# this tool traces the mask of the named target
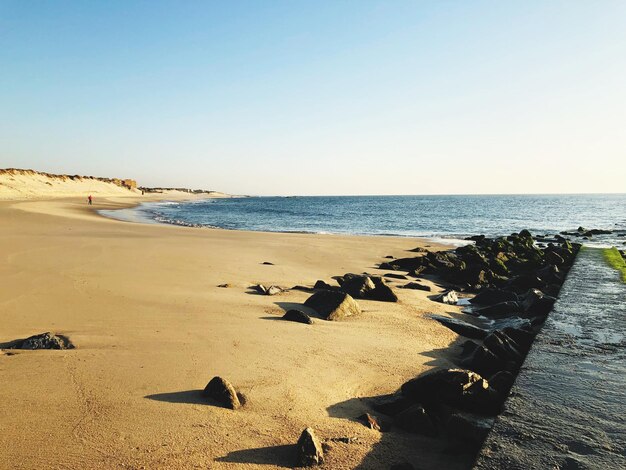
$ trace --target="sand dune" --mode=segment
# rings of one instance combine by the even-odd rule
[[[427,300],[426,292],[397,289],[399,304],[359,300],[364,313],[337,323],[318,320],[312,326],[278,320],[285,310],[309,297],[304,291],[290,291],[273,297],[254,295],[248,288],[251,284],[306,285],[347,272],[379,272],[373,267],[386,255],[402,256],[421,242],[407,238],[258,233],[132,224],[104,219],[88,208],[81,198],[0,203],[0,279],[0,344],[46,331],[67,335],[78,348],[65,351],[13,351],[0,356],[0,423],[0,468],[282,468],[292,466],[292,446],[306,425],[314,428],[322,440],[340,437],[357,437],[355,443],[329,442],[325,468],[389,468],[389,464],[409,458],[423,468],[463,468],[464,459],[441,451],[442,442],[410,434],[380,434],[354,420],[365,408],[361,398],[394,391],[404,381],[437,364],[448,365],[446,349],[458,336],[425,316],[426,312],[443,313],[457,309]],[[249,398],[245,407],[235,412],[203,403],[198,393],[214,375],[224,376]],[[138,201],[123,197],[94,207],[121,207]],[[229,282],[230,288],[216,287]]]

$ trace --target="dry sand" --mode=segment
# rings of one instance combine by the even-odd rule
[[[314,427],[320,438],[358,437],[355,443],[330,442],[325,469],[379,469],[407,459],[420,468],[463,468],[468,459],[444,452],[445,444],[434,439],[398,432],[380,434],[353,420],[367,408],[360,398],[393,392],[406,380],[436,365],[449,365],[447,348],[458,336],[425,316],[427,312],[445,313],[458,308],[431,302],[425,292],[397,289],[399,304],[359,300],[364,314],[339,322],[316,321],[312,326],[278,320],[287,308],[303,302],[309,294],[295,290],[271,297],[252,294],[247,287],[259,283],[291,287],[349,272],[382,273],[373,267],[386,255],[407,256],[406,250],[429,243],[407,238],[256,233],[128,223],[101,218],[79,198],[0,203],[0,343],[48,331],[69,336],[78,349],[62,351],[6,351],[0,354],[0,468],[282,468],[292,466],[292,445],[306,426]],[[233,411],[204,404],[198,393],[215,374],[229,379],[249,399],[244,409]],[[134,201],[125,196],[104,204],[97,198],[94,208],[127,206]],[[216,287],[229,282],[230,288]]]

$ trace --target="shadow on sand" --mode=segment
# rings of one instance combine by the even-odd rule
[[[200,404],[205,405],[210,405],[215,404],[202,395],[203,390],[199,389],[197,390],[188,390],[184,391],[163,393],[148,395],[143,398],[145,398],[157,401],[172,403]]]
[[[224,462],[244,464],[270,465],[278,467],[292,468],[296,457],[296,445],[281,445],[259,448],[247,449],[230,452],[225,456],[214,459],[219,462]]]

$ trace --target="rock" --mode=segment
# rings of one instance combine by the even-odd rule
[[[365,298],[371,300],[383,301],[388,302],[397,302],[398,300],[396,295],[388,285],[380,278],[373,278],[373,280],[375,287],[374,289],[367,292]]]
[[[512,361],[519,365],[523,360],[524,356],[519,347],[512,339],[502,332],[496,330],[484,339],[483,344],[486,347],[496,356],[506,362],[508,361]]]
[[[406,280],[407,278],[407,276],[399,274],[393,273],[386,273],[388,274],[384,274],[384,277],[395,279]]]
[[[395,257],[391,255],[387,255],[386,257],[385,255],[385,259],[395,259]]]
[[[556,301],[556,298],[542,294],[544,293],[537,289],[529,289],[525,294],[521,296],[520,305],[525,313],[535,315],[547,315],[550,311]]]
[[[365,424],[365,426],[371,429],[381,432],[386,432],[390,429],[390,425],[385,421],[379,418],[368,413],[364,413],[366,414],[361,415],[358,419]]]
[[[466,322],[459,320],[438,315],[431,315],[432,318],[448,328],[462,336],[474,339],[483,339],[490,333],[486,330],[478,327]]]
[[[534,334],[526,329],[512,327],[508,326],[509,327],[504,327],[501,331],[517,343],[522,351],[526,352],[531,346],[535,336]]]
[[[258,293],[262,295],[266,295],[267,293],[267,289],[264,285],[260,284],[257,285],[253,286],[252,285],[252,289],[257,291]]]
[[[302,323],[307,324],[313,324],[313,320],[305,313],[299,310],[291,309],[286,312],[282,318],[282,319],[290,321]]]
[[[361,309],[354,299],[350,295],[343,292],[338,292],[322,290],[317,292],[307,299],[304,305],[314,310],[323,318],[327,320],[338,320],[352,315],[361,313]]]
[[[400,287],[403,287],[401,288],[426,291],[430,292],[432,287],[415,282],[410,282]]]
[[[388,416],[393,416],[405,410],[414,404],[409,398],[400,394],[390,394],[373,398],[370,403],[374,410]]]
[[[223,378],[216,376],[208,383],[203,392],[203,395],[214,400],[226,408],[234,409],[238,409],[241,405],[239,398],[232,384]]]
[[[511,372],[505,371],[500,371],[489,378],[489,385],[503,396],[505,397],[508,396],[510,390],[513,385],[515,380],[515,376]]]
[[[324,453],[320,442],[311,428],[306,428],[302,433],[297,443],[297,452],[296,467],[306,467],[322,465],[324,461]]]
[[[428,252],[428,250],[424,248],[420,247],[417,247],[408,251],[420,253],[424,253]]]
[[[389,263],[395,271],[401,269],[407,271],[411,271],[416,269],[424,265],[426,257],[422,256],[411,258],[402,258],[393,260],[393,262]]]
[[[403,429],[409,432],[430,436],[436,436],[437,432],[432,420],[423,407],[419,404],[415,404],[395,416],[394,420],[397,425]]]
[[[492,288],[488,288],[483,290],[473,298],[469,300],[472,304],[487,305],[491,305],[503,302],[512,301],[517,301],[519,297],[515,293],[505,290]]]
[[[69,349],[73,349],[74,346],[67,337],[54,335],[49,332],[48,332],[32,336],[20,341],[15,342],[11,348],[14,349],[34,350],[43,349],[52,349],[56,350]]]
[[[341,290],[345,292],[354,298],[366,298],[367,294],[376,288],[373,282],[370,278],[371,277],[365,276],[350,275],[346,274],[343,279],[343,283],[341,285]]]
[[[452,305],[456,305],[458,301],[458,297],[457,293],[453,290],[449,291],[447,291],[436,296],[433,300],[443,303]]]
[[[317,280],[314,286],[314,289],[327,290],[338,290],[338,286],[333,286],[329,284],[322,280]]]
[[[451,415],[446,425],[447,434],[451,437],[455,438],[464,442],[470,442],[478,446],[480,446],[486,438],[490,431],[494,423],[494,418],[488,418],[468,413],[456,412]]]
[[[516,301],[508,301],[485,307],[474,309],[473,313],[479,315],[485,316],[490,318],[507,316],[516,314],[522,311],[521,305]]]
[[[479,346],[471,355],[471,356],[462,362],[462,365],[471,369],[482,375],[488,376],[507,369],[508,365],[506,360],[501,358],[495,354],[488,348],[484,346]]]
[[[266,291],[266,295],[272,296],[280,293],[283,291],[282,288],[275,286],[271,285]]]
[[[462,369],[438,369],[413,379],[402,385],[401,390],[402,394],[419,403],[427,404],[443,404],[466,411],[489,414],[495,414],[500,410],[502,403],[500,395],[490,387],[487,380],[483,379],[481,375],[470,370]]]
[[[220,288],[230,288],[231,286],[230,284],[226,283],[225,284],[221,284],[216,287]]]
[[[401,386],[401,390],[402,394],[416,401],[422,401],[426,403],[437,402],[439,398],[448,396],[455,397],[460,394],[470,386],[483,379],[480,375],[471,371],[462,369],[437,369],[410,380]]]
[[[267,261],[265,261],[261,264],[266,265],[273,265],[275,264]]]

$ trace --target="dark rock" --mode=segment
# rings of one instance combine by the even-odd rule
[[[393,273],[386,273],[388,274],[384,274],[384,277],[396,279],[406,280],[408,278],[404,275]]]
[[[423,405],[436,404],[442,404],[466,411],[489,414],[497,414],[501,407],[502,401],[498,393],[489,386],[488,381],[484,379],[478,373],[464,369],[438,369],[406,382],[401,388],[402,394]]]
[[[465,240],[479,242],[483,241],[486,238],[485,235],[474,235],[472,236],[466,237]]]
[[[251,287],[251,289],[258,291],[256,292],[262,295],[266,295],[267,293],[267,289],[264,285],[260,284],[256,285]]]
[[[415,282],[410,282],[400,287],[403,287],[401,288],[426,291],[430,292],[432,287]]]
[[[476,342],[469,340],[467,340],[462,343],[459,346],[461,350],[461,353],[460,353],[462,357],[469,357],[479,346]]]
[[[221,284],[216,287],[220,288],[230,288],[231,286],[230,284],[226,283],[225,284]]]
[[[266,265],[274,265],[274,263],[269,262],[265,261],[261,264]]]
[[[488,348],[484,346],[479,346],[467,360],[463,361],[462,365],[476,371],[479,374],[487,376],[492,375],[500,371],[505,370],[509,367],[506,360],[499,357]]]
[[[487,305],[491,305],[509,301],[517,301],[519,297],[515,293],[508,291],[500,289],[489,288],[483,290],[473,298],[469,300],[472,304]]]
[[[408,251],[420,253],[424,253],[428,252],[428,250],[424,248],[420,247],[417,247]]]
[[[440,294],[436,296],[433,300],[443,303],[452,305],[456,305],[458,301],[458,296],[456,292],[452,290],[451,291],[447,291]]]
[[[521,305],[516,301],[508,301],[473,310],[474,314],[485,316],[490,318],[507,316],[516,314],[522,311]]]
[[[343,277],[343,282],[341,285],[341,290],[345,292],[354,298],[366,298],[368,292],[374,290],[375,286],[373,282],[370,277],[366,276],[350,275],[348,274]]]
[[[385,395],[373,398],[370,403],[373,409],[388,416],[394,416],[410,407],[413,403],[408,397],[398,394],[391,394],[389,395]]]
[[[437,432],[432,420],[423,407],[419,404],[415,404],[395,416],[394,420],[397,425],[403,429],[409,432],[430,436],[436,436]]]
[[[389,423],[384,420],[372,415],[368,413],[364,413],[366,414],[361,415],[358,419],[371,429],[381,432],[387,432],[390,428]]]
[[[508,327],[502,328],[502,332],[515,341],[520,347],[523,351],[527,351],[530,347],[534,339],[535,335],[531,332],[527,330],[520,328]]]
[[[515,380],[515,376],[511,372],[507,371],[500,371],[490,377],[489,381],[489,385],[498,392],[504,397],[508,396],[510,390],[513,385]]]
[[[338,320],[352,315],[361,313],[361,309],[354,299],[349,295],[343,292],[337,292],[322,290],[317,292],[307,299],[304,305],[314,310],[323,318],[329,320]]]
[[[488,418],[468,413],[457,412],[452,414],[446,425],[446,431],[449,436],[465,442],[470,442],[478,446],[480,446],[486,438],[490,431],[494,422],[494,418]]]
[[[432,315],[431,318],[432,318],[458,334],[465,337],[475,339],[483,339],[490,333],[486,330],[478,327],[466,322],[459,320],[438,315]]]
[[[530,289],[520,297],[520,304],[524,312],[528,314],[543,315],[547,315],[550,311],[556,301],[556,298],[543,294],[540,290],[534,289]]]
[[[427,268],[425,266],[421,266],[411,271],[407,274],[413,277],[419,277],[425,272]]]
[[[317,280],[314,286],[314,289],[325,290],[338,290],[338,286],[333,286],[329,284],[322,280]]]
[[[216,376],[208,383],[203,392],[203,395],[214,400],[226,408],[234,409],[238,409],[241,405],[239,398],[232,384],[223,378]]]
[[[385,259],[395,259],[395,257],[390,255],[386,256],[385,255]]]
[[[321,443],[311,428],[306,428],[302,433],[297,443],[297,452],[296,467],[306,467],[322,465],[324,461],[324,454]]]
[[[380,278],[373,278],[373,282],[376,287],[372,290],[368,291],[365,298],[371,300],[383,301],[388,302],[397,302],[398,298],[391,288]]]
[[[20,340],[14,343],[11,348],[14,349],[34,350],[43,349],[52,349],[56,350],[69,349],[73,349],[74,345],[65,337],[52,334],[49,332],[36,335]]]
[[[380,264],[379,265],[379,269],[384,270],[398,270],[401,268],[400,267],[388,262],[384,262]]]
[[[286,312],[282,318],[282,319],[290,321],[303,323],[306,324],[312,324],[313,320],[305,313],[299,310],[291,309]]]
[[[506,362],[511,361],[515,362],[516,364],[520,364],[524,357],[524,356],[519,347],[513,340],[501,331],[495,331],[485,338],[483,343],[494,355]]]
[[[393,260],[390,264],[395,268],[392,269],[397,270],[401,269],[407,271],[411,271],[416,269],[424,265],[426,257],[422,256],[417,257],[409,258],[402,258]]]

